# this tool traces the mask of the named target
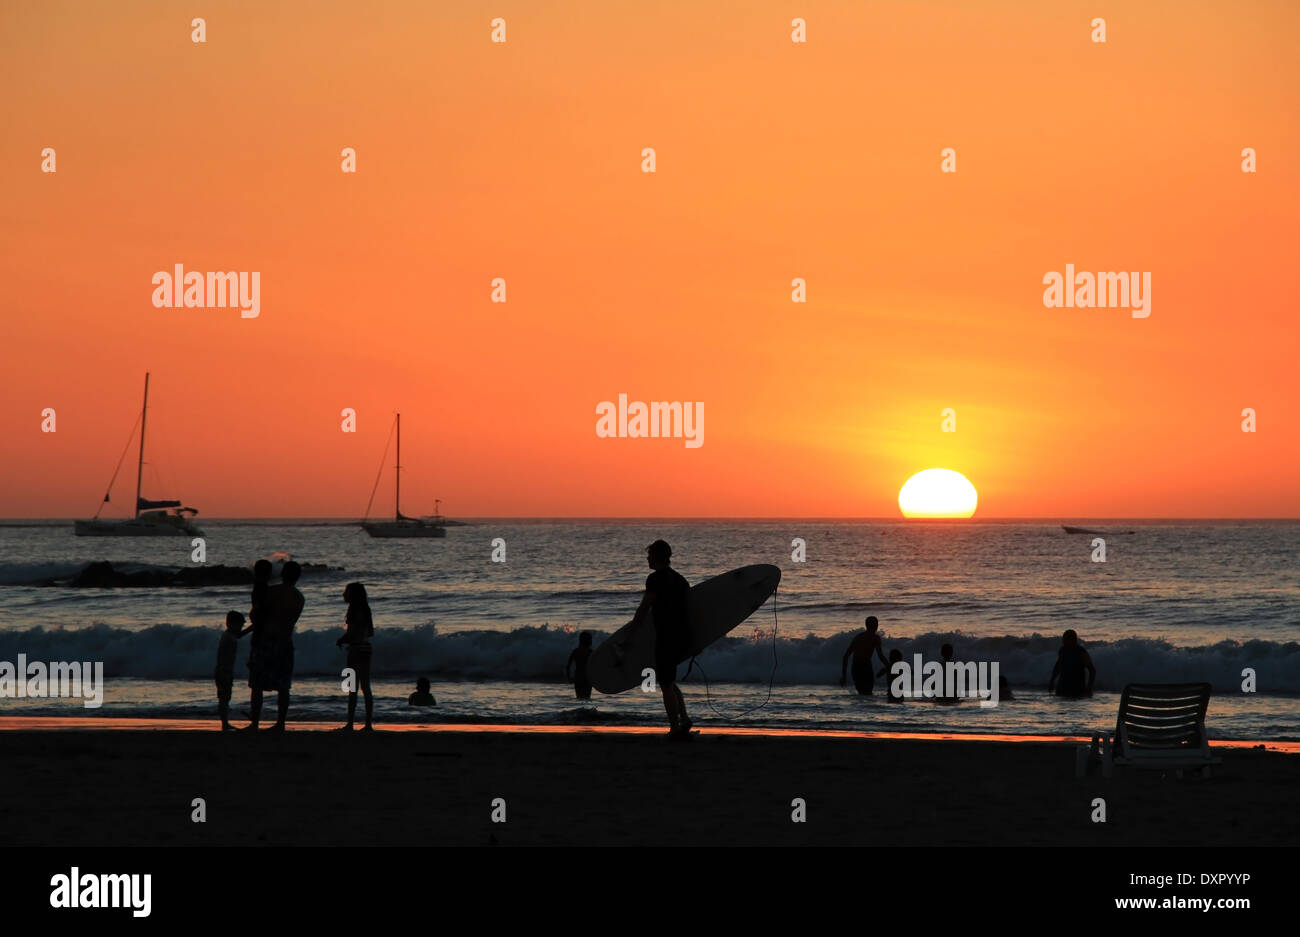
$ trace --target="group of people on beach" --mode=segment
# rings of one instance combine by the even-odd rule
[[[229,721],[229,705],[232,693],[237,642],[244,634],[252,633],[248,664],[251,723],[245,730],[257,731],[265,692],[278,692],[278,720],[266,731],[284,731],[289,705],[293,671],[293,630],[304,608],[304,598],[296,586],[302,570],[298,562],[285,561],[278,586],[269,585],[274,567],[265,559],[254,564],[254,582],[248,621],[239,611],[229,611],[219,647],[215,677],[222,731],[234,730]],[[639,628],[653,611],[656,674],[673,736],[688,735],[693,725],[676,682],[677,665],[685,659],[690,641],[686,607],[690,584],[670,566],[671,549],[668,543],[658,539],[647,548],[647,560],[652,571],[647,579],[645,592],[632,622]],[[372,730],[373,706],[371,675],[373,620],[364,584],[355,581],[346,587],[342,596],[348,604],[344,633],[337,643],[348,648],[347,666],[352,673],[345,730],[354,728],[358,689],[365,696],[365,730]],[[592,687],[586,668],[592,649],[590,632],[584,632],[566,670],[576,665],[575,691],[579,698],[590,699]],[[414,706],[436,706],[427,678],[421,678],[407,702]]]
[[[263,559],[254,564],[251,606],[248,617],[234,610],[227,613],[225,630],[220,641],[215,676],[222,731],[234,730],[229,721],[229,705],[232,693],[237,642],[243,635],[251,633],[248,662],[250,697],[250,723],[243,731],[258,731],[264,696],[269,690],[278,693],[277,720],[267,731],[285,731],[294,666],[293,632],[306,603],[296,584],[301,574],[300,564],[287,560],[281,569],[281,584],[270,585],[273,569],[271,562]],[[347,668],[351,671],[345,730],[353,730],[359,689],[365,698],[365,730],[372,730],[373,702],[371,671],[373,621],[364,584],[355,581],[346,587],[342,596],[347,605],[344,633],[336,643],[347,648]]]
[[[269,730],[284,731],[289,704],[293,670],[293,631],[305,604],[296,584],[302,570],[297,562],[284,562],[280,584],[271,587],[272,563],[260,559],[255,566],[248,628],[241,612],[229,611],[219,649],[216,676],[222,730],[232,730],[229,714],[237,639],[252,632],[249,660],[250,730],[258,730],[265,691],[278,692],[277,720]],[[677,668],[688,656],[690,634],[687,613],[690,584],[671,565],[672,547],[660,538],[647,547],[647,562],[651,570],[631,626],[634,633],[651,615],[654,629],[654,671],[673,737],[689,736],[693,726],[677,681]],[[359,689],[365,698],[365,730],[372,730],[373,702],[371,671],[373,620],[364,584],[353,581],[342,592],[347,608],[344,633],[336,644],[346,648],[350,683],[345,730],[353,730]],[[854,637],[843,657],[840,684],[846,685],[850,669],[856,691],[870,696],[876,676],[886,676],[903,657],[896,647],[886,658],[876,616],[867,616],[864,631]],[[1047,690],[1063,697],[1091,696],[1096,676],[1095,666],[1073,630],[1066,630]],[[591,633],[583,631],[565,666],[566,679],[572,679],[577,699],[590,699],[592,688],[587,666],[593,651]],[[436,705],[427,679],[421,677],[407,702],[415,706]],[[1004,676],[1000,678],[999,699],[1014,699]],[[953,647],[945,642],[940,655],[945,664],[953,662]],[[890,702],[903,702],[905,697],[889,684]],[[873,655],[885,666],[877,673]],[[957,702],[956,698],[944,696],[938,702]]]
[[[904,660],[901,651],[895,648],[885,657],[877,616],[868,616],[864,623],[865,630],[854,637],[843,656],[840,685],[845,687],[850,669],[855,688],[860,695],[872,695],[874,679],[891,673],[895,664]],[[1076,698],[1091,696],[1096,677],[1096,669],[1087,650],[1082,647],[1074,629],[1064,631],[1054,668],[1048,683],[1048,692],[1060,697]],[[999,700],[1015,699],[1006,678],[1002,675],[999,679]],[[951,644],[944,642],[939,653],[944,665],[953,662],[954,650]],[[890,702],[903,702],[905,697],[897,692],[893,684],[887,682]],[[958,698],[942,695],[936,701],[942,703],[956,702]],[[878,671],[874,670],[873,653],[885,665]]]

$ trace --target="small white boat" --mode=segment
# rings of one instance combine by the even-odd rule
[[[394,519],[390,521],[372,521],[368,520],[369,504],[367,508],[367,519],[363,520],[361,525],[371,537],[386,538],[439,538],[447,536],[444,519],[440,513],[440,501],[435,501],[435,515],[419,518],[414,518],[403,515],[400,511],[400,457],[401,437],[400,412],[396,417],[396,428],[397,450],[395,469],[395,504]],[[374,491],[372,490],[371,503],[373,503]]]
[[[78,536],[202,536],[204,532],[189,520],[198,513],[197,509],[183,506],[182,502],[173,500],[152,500],[141,497],[142,475],[144,460],[149,380],[149,374],[145,373],[144,398],[140,420],[140,440],[137,475],[135,514],[131,518],[116,520],[100,520],[98,512],[91,520],[77,520],[74,524],[74,534]],[[113,479],[100,506],[109,502]]]

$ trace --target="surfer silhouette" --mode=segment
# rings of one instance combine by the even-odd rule
[[[655,632],[654,673],[661,691],[670,726],[670,737],[688,737],[693,724],[687,713],[682,693],[676,682],[677,664],[688,655],[690,635],[687,614],[687,603],[690,586],[686,579],[670,567],[671,546],[661,538],[647,547],[647,561],[652,571],[647,578],[644,595],[633,619],[631,631],[635,633],[643,624],[648,613],[652,612]]]
[[[880,662],[888,667],[889,663],[884,654],[878,630],[879,624],[876,616],[868,616],[865,620],[865,631],[854,638],[843,657],[840,685],[845,687],[850,658],[852,658],[852,677],[857,692],[862,695],[871,695],[874,681],[872,658],[872,652],[879,656]]]
[[[1079,644],[1077,634],[1072,628],[1063,632],[1062,643],[1048,686],[1048,691],[1062,697],[1078,697],[1091,696],[1096,676],[1096,669],[1087,651]],[[1088,672],[1088,679],[1085,687],[1083,676],[1085,668]]]
[[[592,686],[588,673],[588,661],[592,653],[592,636],[590,632],[584,630],[579,636],[579,646],[573,650],[565,666],[565,674],[566,680],[573,680],[576,699],[587,700],[591,698]]]

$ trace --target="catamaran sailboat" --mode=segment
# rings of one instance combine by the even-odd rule
[[[435,501],[435,515],[427,517],[415,518],[407,517],[400,512],[400,460],[401,435],[400,412],[396,416],[396,428],[397,450],[395,469],[395,506],[394,519],[390,521],[368,521],[369,503],[366,512],[367,519],[362,521],[362,526],[371,537],[392,538],[446,537],[445,521],[439,511],[440,501]],[[374,490],[372,490],[371,503],[373,503]],[[379,484],[376,478],[376,489]],[[382,461],[380,471],[382,475]]]
[[[120,520],[100,520],[98,510],[92,520],[75,520],[74,534],[80,536],[203,536],[202,531],[188,519],[198,514],[197,509],[182,506],[182,502],[171,500],[151,500],[141,497],[142,475],[144,460],[149,378],[146,372],[144,390],[144,399],[140,419],[140,443],[137,470],[136,501],[134,517]],[[112,485],[117,475],[116,469],[100,507],[109,502]],[[121,467],[120,459],[117,468]]]

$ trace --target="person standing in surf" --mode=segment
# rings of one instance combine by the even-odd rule
[[[335,644],[339,647],[347,646],[347,667],[353,671],[356,683],[348,696],[347,713],[347,722],[343,729],[349,731],[353,730],[357,700],[357,685],[365,697],[365,723],[362,731],[372,731],[373,697],[371,685],[372,637],[374,632],[373,619],[364,585],[359,582],[354,582],[345,587],[343,598],[348,604],[345,620],[345,633]]]
[[[1077,634],[1072,628],[1063,632],[1062,643],[1048,686],[1049,695],[1054,691],[1056,696],[1077,698],[1092,695],[1096,674],[1096,669],[1087,651],[1079,643]],[[1085,669],[1088,673],[1086,686],[1083,679]]]
[[[852,657],[852,675],[855,688],[860,695],[872,695],[874,680],[872,653],[878,655],[881,662],[887,669],[891,664],[885,657],[880,636],[878,632],[879,623],[876,616],[868,616],[865,620],[865,631],[854,638],[843,657],[840,685],[845,686],[847,681],[846,674],[849,668],[849,662]]]
[[[583,631],[579,637],[579,646],[572,651],[565,667],[565,674],[566,680],[572,680],[575,690],[575,697],[580,700],[591,700],[592,686],[588,672],[588,662],[593,652],[592,643],[592,634],[588,631]]]
[[[689,735],[693,724],[687,713],[682,693],[676,682],[677,665],[688,655],[690,637],[687,607],[690,584],[670,566],[671,547],[661,538],[647,547],[647,562],[652,570],[646,581],[645,592],[631,624],[633,633],[641,627],[648,613],[652,612],[655,632],[655,678],[659,685],[670,725],[669,737],[684,737]]]

